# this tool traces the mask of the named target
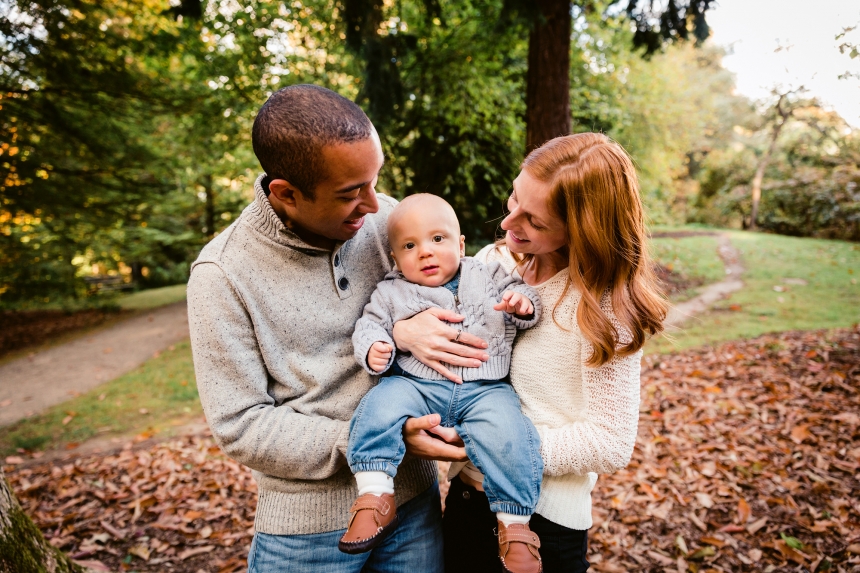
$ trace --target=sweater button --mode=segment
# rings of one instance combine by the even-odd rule
[[[462,494],[463,499],[468,500],[470,499],[470,492],[466,491],[465,490]]]
[[[339,258],[339,254],[336,254],[334,257],[334,266],[337,267],[338,267],[340,262]]]
[[[345,277],[343,277],[338,281],[338,285],[341,290],[345,290],[347,289],[349,285],[349,280]]]

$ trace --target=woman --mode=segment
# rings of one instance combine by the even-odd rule
[[[627,465],[634,448],[638,419],[641,349],[648,335],[660,333],[667,308],[651,269],[646,250],[644,218],[635,170],[624,149],[602,134],[586,133],[555,138],[531,153],[523,163],[508,202],[509,214],[500,225],[507,232],[503,243],[483,249],[477,258],[485,261],[497,259],[539,291],[545,311],[538,324],[518,337],[512,354],[511,381],[521,400],[524,413],[530,417],[539,431],[545,467],[540,499],[530,527],[541,539],[540,558],[533,568],[547,573],[587,571],[587,530],[592,524],[590,495],[599,473],[611,473]],[[446,571],[502,571],[494,529],[497,524],[481,489],[481,475],[468,465],[451,483],[444,520]],[[421,349],[414,343],[410,349],[430,360],[448,361],[444,351]]]

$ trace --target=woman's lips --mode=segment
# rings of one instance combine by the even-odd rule
[[[521,239],[515,235],[512,231],[508,231],[508,234],[516,244],[521,244],[527,243],[531,241],[529,241],[525,239]]]

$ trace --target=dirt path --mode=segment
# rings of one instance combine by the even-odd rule
[[[725,266],[726,272],[726,278],[719,282],[708,285],[702,288],[700,294],[689,300],[675,305],[671,308],[665,324],[668,330],[676,329],[683,323],[693,317],[705,311],[715,303],[730,294],[743,288],[743,282],[741,277],[745,269],[740,262],[740,253],[731,243],[728,235],[720,234],[719,239],[718,253]]]
[[[158,352],[189,336],[186,303],[180,302],[150,311],[68,343],[46,349],[22,358],[0,365],[0,426],[7,425],[59,403],[113,379],[137,367]]]

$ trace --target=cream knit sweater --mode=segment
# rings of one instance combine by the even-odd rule
[[[583,530],[592,527],[591,494],[599,473],[611,473],[626,466],[632,454],[637,432],[640,389],[640,373],[641,351],[626,357],[617,357],[596,369],[583,365],[591,353],[591,346],[581,333],[575,319],[580,293],[571,287],[562,300],[567,277],[566,269],[535,288],[542,298],[544,312],[536,326],[519,334],[512,352],[511,381],[521,400],[524,413],[533,421],[541,437],[541,451],[544,462],[544,478],[536,512],[550,521],[572,529]],[[490,244],[475,257],[484,262],[499,261],[510,273],[516,265],[506,249],[497,250]],[[606,296],[600,305],[624,338],[630,335],[624,332],[612,313],[610,299]]]

